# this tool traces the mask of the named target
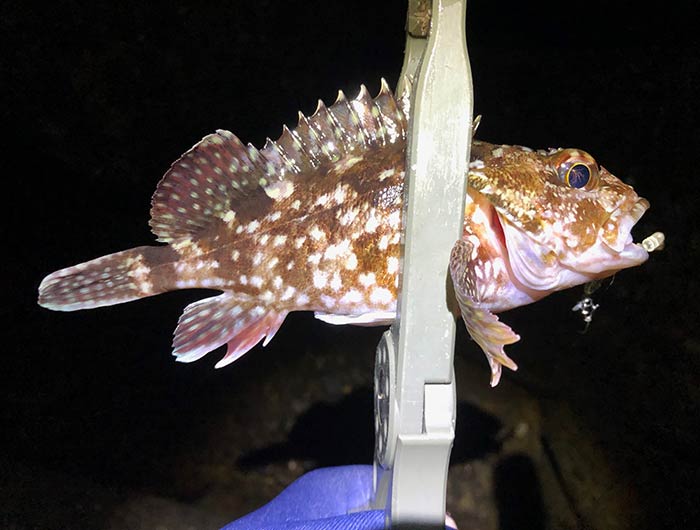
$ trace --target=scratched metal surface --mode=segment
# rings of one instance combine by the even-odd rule
[[[13,136],[4,146],[5,326],[0,472],[0,526],[15,528],[118,528],[155,526],[213,528],[261,504],[305,470],[320,466],[371,461],[371,358],[381,330],[328,327],[306,315],[294,315],[265,350],[258,348],[226,370],[213,371],[210,361],[186,366],[171,362],[169,334],[184,305],[200,295],[175,293],[133,304],[72,315],[45,312],[34,304],[39,279],[57,267],[152,240],[146,223],[150,196],[167,165],[205,133],[221,126],[258,145],[295,119],[297,109],[311,113],[319,96],[331,102],[338,87],[350,94],[363,82],[376,94],[381,75],[395,83],[403,45],[404,2],[358,2],[349,10],[337,3],[257,3],[256,9],[224,2],[205,9],[183,1],[163,6],[64,3],[48,11],[14,6],[0,20],[3,128]],[[573,290],[503,316],[525,337],[516,347],[520,368],[495,390],[488,389],[484,359],[462,329],[458,334],[459,423],[448,494],[448,508],[463,528],[522,528],[518,521],[531,521],[530,528],[663,528],[697,517],[695,473],[687,464],[698,442],[694,426],[698,411],[698,284],[695,272],[700,245],[694,153],[699,140],[693,86],[698,77],[697,36],[690,29],[690,13],[649,11],[620,2],[575,4],[530,12],[531,4],[490,6],[472,1],[468,31],[481,139],[543,147],[562,145],[584,147],[649,198],[653,206],[634,233],[642,236],[663,229],[670,244],[642,267],[622,273],[598,297],[601,306],[587,335],[578,334],[583,322],[569,311],[581,294]]]

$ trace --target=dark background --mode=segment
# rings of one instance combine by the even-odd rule
[[[49,312],[35,305],[36,287],[47,273],[97,256],[154,241],[147,225],[150,194],[168,165],[205,134],[223,127],[258,145],[296,122],[296,110],[312,113],[317,97],[332,102],[339,87],[354,97],[361,82],[376,94],[382,75],[394,87],[402,63],[404,1],[260,2],[58,2],[41,8],[30,3],[0,6],[0,114],[3,132],[3,346],[0,472],[0,524],[4,528],[166,528],[213,528],[262,504],[298,475],[320,465],[370,463],[372,455],[371,377],[374,347],[382,330],[327,326],[302,313],[291,315],[274,341],[223,370],[212,370],[218,353],[191,365],[175,364],[170,356],[171,332],[183,307],[204,294],[184,291],[111,308],[67,314]],[[539,147],[570,146],[584,148],[653,204],[635,231],[636,240],[663,229],[669,244],[640,268],[623,272],[596,298],[601,304],[589,333],[580,334],[581,320],[568,310],[582,294],[576,289],[503,316],[524,339],[509,350],[521,369],[490,391],[486,363],[460,325],[457,370],[461,408],[447,505],[463,528],[683,528],[696,523],[699,378],[698,289],[698,36],[690,1],[646,5],[636,2],[469,2],[468,35],[481,139]]]

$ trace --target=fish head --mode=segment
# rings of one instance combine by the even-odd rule
[[[649,207],[648,201],[638,196],[633,189],[597,163],[591,155],[579,149],[555,149],[535,151],[517,146],[497,146],[475,142],[469,174],[470,193],[475,199],[492,207],[492,224],[496,225],[492,233],[497,234],[515,280],[527,289],[548,292],[559,290],[609,276],[622,269],[638,265],[648,259],[648,252],[639,244],[633,242],[631,229]]]

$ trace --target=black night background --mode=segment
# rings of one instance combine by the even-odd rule
[[[0,471],[0,527],[20,530],[52,528],[216,528],[262,505],[298,476],[319,466],[371,463],[373,447],[372,377],[374,351],[383,329],[328,326],[305,314],[291,314],[273,341],[222,370],[212,369],[221,351],[192,364],[175,363],[170,354],[171,335],[183,306],[208,294],[186,290],[119,306],[75,313],[53,313],[36,306],[36,289],[46,273],[108,253],[155,242],[147,224],[151,193],[170,163],[207,133],[222,127],[259,146],[296,122],[296,111],[313,112],[318,97],[331,104],[339,88],[353,98],[362,82],[376,95],[382,76],[395,86],[403,58],[405,1],[106,2],[0,3],[0,112],[3,140],[3,346]],[[505,373],[497,389],[489,389],[486,360],[460,324],[457,339],[458,424],[448,488],[448,508],[462,529],[652,529],[693,527],[698,517],[698,406],[700,399],[698,167],[699,134],[697,20],[686,2],[493,2],[469,0],[467,33],[482,140],[535,147],[568,146],[584,148],[653,205],[634,231],[637,241],[661,229],[668,245],[640,267],[622,272],[595,296],[600,307],[588,332],[571,308],[582,295],[579,287],[502,316],[524,339],[508,349],[521,370]]]

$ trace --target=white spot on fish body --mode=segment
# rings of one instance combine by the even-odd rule
[[[282,287],[283,283],[283,281],[281,277],[279,276],[275,276],[275,277],[273,280],[273,287],[274,285],[275,289],[279,289]]]
[[[307,258],[307,262],[317,265],[320,263],[321,258],[321,254],[320,253],[316,253],[314,254],[310,254]]]
[[[268,234],[264,234],[258,239],[258,243],[262,245],[265,245],[269,239],[269,235]]]
[[[273,222],[274,222],[280,219],[281,215],[282,215],[280,211],[275,211],[277,212],[274,212],[268,216],[270,221]]]
[[[240,252],[237,250],[233,250],[231,254],[231,257],[233,261],[237,261],[238,260],[240,256]]]
[[[358,210],[355,208],[353,208],[348,210],[340,217],[339,221],[342,226],[346,226],[350,224],[354,221],[358,214]]]
[[[328,202],[330,198],[329,194],[323,194],[316,199],[315,205],[320,206],[324,206]]]
[[[313,272],[313,283],[315,288],[320,289],[324,288],[327,284],[328,278],[326,273],[318,270]]]
[[[348,253],[350,249],[350,240],[345,239],[340,243],[336,245],[332,245],[328,246],[324,254],[324,259],[331,260],[335,259],[339,257]]]
[[[370,302],[374,304],[386,305],[392,302],[393,298],[392,292],[385,288],[381,287],[376,287],[378,288],[373,289],[370,295]]]
[[[364,230],[368,233],[374,233],[379,225],[380,224],[378,220],[375,216],[376,209],[371,209],[369,217],[365,224]]]
[[[250,284],[257,288],[260,288],[263,284],[263,279],[259,276],[252,276],[250,279]]]
[[[291,299],[291,297],[295,294],[296,290],[293,286],[288,286],[285,290],[280,297],[280,300],[285,301]]]
[[[390,274],[394,274],[398,271],[399,267],[399,262],[398,258],[394,256],[391,256],[387,258],[387,272]]]
[[[395,229],[399,227],[400,223],[400,212],[397,210],[389,214],[387,220],[390,226]]]
[[[248,279],[246,275],[241,275],[239,278],[239,282],[243,285],[247,285],[248,283]]]
[[[310,236],[315,240],[319,240],[325,237],[325,232],[322,230],[316,225],[314,225],[311,229],[309,233]]]
[[[358,262],[357,257],[355,253],[351,253],[348,257],[345,262],[345,265],[346,269],[350,270],[354,270],[357,268]]]
[[[298,200],[293,201],[291,205],[292,208],[296,210],[298,210],[299,209],[301,204],[300,200],[296,199]]]
[[[378,244],[378,248],[381,250],[386,250],[388,247],[389,242],[389,238],[387,235],[383,235]]]
[[[295,239],[295,246],[297,249],[301,248],[306,240],[306,236],[302,236]]]
[[[260,224],[258,221],[254,220],[247,225],[246,230],[248,233],[252,233],[256,231],[260,226]]]
[[[308,296],[306,294],[302,293],[297,297],[295,302],[297,306],[304,306],[308,304],[309,300]]]
[[[260,265],[262,261],[263,255],[261,252],[257,252],[254,256],[252,262],[253,265],[256,266]]]
[[[272,257],[267,264],[268,269],[272,269],[276,266],[279,261],[279,259],[275,256],[276,257]]]
[[[336,292],[341,289],[342,285],[342,280],[339,273],[336,271],[334,273],[330,283],[330,287]]]
[[[284,245],[287,239],[287,235],[278,235],[274,237],[273,246],[277,247]]]
[[[341,304],[356,304],[362,302],[364,296],[358,290],[352,289],[345,294],[340,300]]]
[[[345,201],[346,193],[346,192],[343,186],[339,184],[336,188],[334,194],[334,199],[337,204],[341,204]]]
[[[361,285],[362,285],[366,288],[372,285],[376,284],[376,278],[375,273],[371,272],[369,273],[362,273],[358,275],[358,279]]]
[[[336,301],[334,298],[324,294],[320,296],[322,303],[328,308],[330,308],[336,305]]]

